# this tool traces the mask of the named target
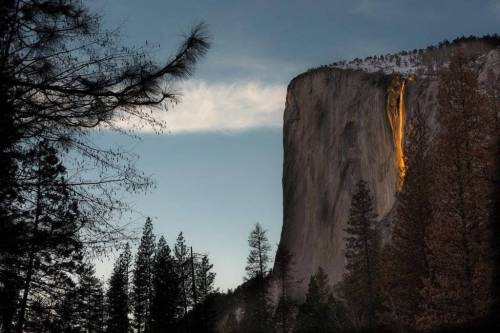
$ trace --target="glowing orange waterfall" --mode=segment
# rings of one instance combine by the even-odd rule
[[[404,95],[405,91],[405,83],[404,79],[397,77],[391,82],[388,93],[387,108],[388,121],[392,131],[395,156],[395,166],[399,173],[399,178],[397,186],[398,190],[400,189],[403,183],[405,172],[404,149],[404,135],[405,113]]]

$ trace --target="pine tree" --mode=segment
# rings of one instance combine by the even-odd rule
[[[295,327],[294,332],[299,333],[315,333],[340,332],[347,328],[347,321],[345,315],[345,311],[342,304],[335,299],[328,284],[328,277],[320,266],[316,275],[311,276],[305,302],[300,306]]]
[[[203,302],[210,294],[214,292],[214,285],[216,273],[213,270],[213,264],[211,264],[207,255],[203,255],[200,262],[197,263],[196,268],[196,281],[200,302]]]
[[[54,309],[57,317],[53,324],[53,331],[60,332],[71,332],[78,331],[77,325],[74,321],[79,321],[80,317],[75,317],[77,306],[77,287],[75,286],[69,289],[61,299],[55,304]]]
[[[194,324],[197,331],[209,332],[213,330],[214,304],[214,293],[215,292],[214,285],[216,275],[213,271],[213,265],[211,264],[207,255],[202,255],[200,261],[199,256],[195,262],[195,273],[196,287],[198,298],[198,303],[193,312]]]
[[[269,252],[271,249],[266,233],[267,231],[263,229],[259,223],[256,223],[255,227],[251,232],[248,239],[248,243],[250,248],[250,252],[247,258],[247,264],[246,268],[247,276],[249,279],[257,277],[264,278],[268,271],[268,267],[270,259],[269,256]]]
[[[86,332],[103,332],[104,327],[103,320],[104,308],[103,299],[103,287],[101,282],[95,275],[95,270],[92,264],[85,264],[81,269],[79,276],[78,286],[74,295],[73,301],[76,306],[72,316],[72,320],[75,324],[75,326]]]
[[[383,275],[383,285],[385,304],[389,311],[392,323],[399,331],[412,330],[417,326],[417,317],[422,313],[425,301],[421,292],[425,280],[429,279],[429,258],[431,254],[427,241],[429,234],[429,227],[432,221],[432,205],[431,200],[432,184],[431,180],[432,166],[430,155],[430,135],[425,116],[418,111],[412,118],[408,120],[406,142],[406,166],[404,184],[396,199],[396,215],[393,222],[391,237],[391,242],[386,246],[382,271]]]
[[[468,64],[462,51],[458,51],[450,60],[449,66],[441,71],[439,78],[438,111],[438,119],[440,127],[433,149],[433,181],[434,187],[432,192],[433,212],[433,222],[430,227],[429,245],[432,255],[429,265],[432,275],[425,283],[424,294],[428,304],[419,322],[422,328],[432,328],[438,326],[459,325],[479,319],[487,314],[492,303],[493,265],[491,258],[492,253],[490,217],[494,184],[488,180],[494,179],[495,134],[496,114],[486,105],[487,99],[479,88],[477,74]]]
[[[139,333],[142,332],[150,332],[151,328],[151,305],[153,293],[153,274],[152,276],[155,251],[155,237],[153,233],[153,227],[151,219],[147,218],[146,222],[143,229],[143,233],[136,257],[133,274],[133,294],[135,327]]]
[[[199,303],[199,295],[197,282],[197,278],[196,273],[197,275],[196,268],[195,268],[198,264],[197,258],[194,252],[192,247],[190,247],[190,261],[189,265],[190,265],[191,290],[192,300],[192,304],[193,308],[197,306]]]
[[[128,315],[130,310],[129,289],[129,280],[131,261],[131,254],[129,245],[127,243],[125,248],[116,261],[108,284],[109,286],[106,295],[107,311],[108,315],[106,332],[111,333],[128,333],[130,327]]]
[[[370,191],[366,182],[359,180],[356,186],[356,190],[352,198],[348,222],[345,230],[347,234],[345,255],[346,257],[346,271],[342,285],[342,296],[347,300],[347,305],[350,309],[358,318],[361,323],[366,316],[367,320],[366,326],[370,329],[373,329],[376,323],[376,308],[380,298],[378,290],[379,271],[378,266],[380,247],[380,236],[376,228],[376,213],[374,212],[373,201]]]
[[[272,316],[272,310],[267,292],[268,286],[268,281],[267,276],[268,270],[270,245],[265,231],[258,222],[249,235],[248,243],[250,248],[250,253],[247,259],[247,264],[246,268],[249,290],[245,296],[245,312],[241,324],[243,332],[269,332],[272,328],[271,318]]]
[[[184,316],[187,315],[188,309],[191,304],[191,293],[192,289],[191,286],[192,282],[191,280],[190,263],[191,265],[190,257],[186,243],[182,231],[178,236],[176,242],[174,251],[175,255],[177,273],[180,279],[181,297],[181,304],[184,310]]]
[[[170,331],[174,329],[176,322],[179,317],[179,306],[181,299],[181,294],[180,290],[179,279],[175,265],[175,261],[167,244],[163,236],[159,240],[154,260],[153,269],[153,295],[151,307],[152,327],[152,332],[161,332]]]
[[[80,241],[78,232],[84,223],[79,216],[78,204],[71,198],[65,177],[66,171],[59,160],[55,149],[47,141],[42,141],[27,153],[23,168],[25,177],[32,180],[34,184],[31,192],[26,194],[25,212],[22,217],[25,228],[25,233],[23,243],[18,245],[27,249],[24,257],[18,259],[22,280],[22,292],[18,307],[18,315],[16,329],[18,333],[23,331],[26,318],[29,313],[32,301],[42,294],[46,297],[60,298],[66,289],[65,285],[72,285],[69,274],[76,272],[82,259],[82,245]]]

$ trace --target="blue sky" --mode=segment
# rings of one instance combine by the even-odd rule
[[[146,44],[156,46],[154,56],[161,62],[172,52],[191,25],[203,21],[207,23],[212,37],[212,47],[190,80],[178,86],[185,93],[181,104],[157,116],[167,121],[167,133],[159,136],[148,132],[140,133],[141,141],[135,141],[110,133],[99,136],[98,141],[108,144],[118,144],[132,147],[140,157],[136,165],[157,180],[157,189],[150,193],[131,197],[132,204],[145,215],[153,217],[156,233],[165,235],[171,244],[180,230],[184,232],[187,240],[196,250],[210,253],[217,275],[216,284],[222,289],[233,288],[242,282],[247,251],[247,236],[253,224],[259,220],[269,231],[269,236],[274,248],[279,239],[282,221],[281,181],[282,151],[281,123],[287,82],[306,69],[339,60],[424,47],[444,39],[473,34],[478,35],[498,32],[500,20],[500,0],[461,0],[405,1],[399,0],[289,1],[155,0],[87,0],[88,5],[103,16],[103,22],[106,28],[120,27],[123,44],[140,46]],[[110,270],[109,263],[101,263],[98,270],[105,275]]]

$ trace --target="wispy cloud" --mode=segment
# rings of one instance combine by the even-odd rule
[[[167,132],[171,133],[202,132],[221,132],[245,130],[255,128],[269,128],[282,126],[282,119],[285,102],[286,86],[278,84],[269,85],[256,81],[229,84],[225,83],[209,83],[205,81],[187,81],[178,88],[182,93],[181,103],[171,107],[167,112],[160,110],[153,110],[155,118],[165,123]],[[141,132],[152,132],[153,128],[139,124],[133,119],[116,123],[116,126],[126,129],[139,127]]]

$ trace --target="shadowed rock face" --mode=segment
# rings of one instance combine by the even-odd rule
[[[437,132],[438,126],[435,120],[436,109],[437,83],[434,78],[418,78],[405,81],[398,76],[364,72],[359,70],[324,68],[307,72],[293,79],[288,88],[284,117],[283,212],[284,222],[279,246],[287,248],[294,257],[293,276],[300,283],[292,289],[292,296],[300,299],[305,295],[310,276],[321,266],[328,274],[332,284],[340,281],[344,272],[344,231],[348,218],[351,197],[359,178],[367,181],[374,197],[375,207],[380,221],[379,226],[386,241],[390,234],[390,218],[400,180],[400,160],[402,146],[397,143],[394,124],[399,123],[395,107],[406,111],[405,119],[417,110],[425,112],[431,128]],[[476,61],[481,79],[486,77],[485,72],[500,65],[499,50],[490,50]]]

